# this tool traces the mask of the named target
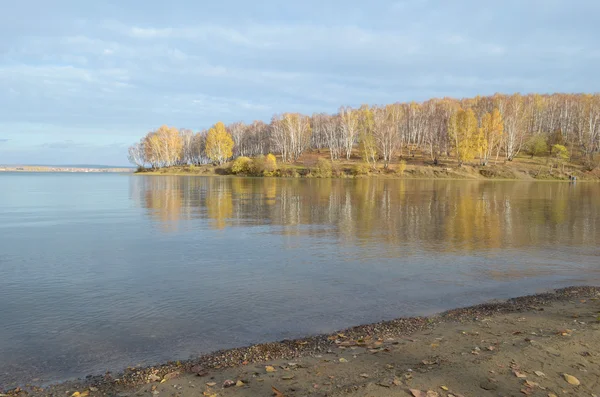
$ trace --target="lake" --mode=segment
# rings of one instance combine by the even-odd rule
[[[361,179],[357,180],[279,179],[118,175],[114,174],[44,174],[0,173],[0,386],[8,387],[31,381],[40,384],[123,369],[127,366],[187,358],[218,349],[334,331],[345,327],[403,316],[425,315],[451,308],[579,284],[600,285],[600,183],[580,183]]]

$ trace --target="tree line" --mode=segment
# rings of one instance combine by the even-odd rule
[[[163,126],[151,132],[129,148],[129,161],[140,167],[160,168],[177,165],[220,164],[238,157],[255,157],[270,154],[280,155],[282,162],[295,162],[308,150],[328,150],[331,160],[350,159],[357,149],[364,161],[374,167],[381,162],[385,168],[395,159],[422,151],[436,164],[442,156],[455,156],[460,164],[477,159],[482,166],[502,158],[511,162],[521,151],[533,155],[549,154],[557,144],[562,155],[582,162],[589,170],[597,166],[595,155],[600,149],[600,94],[535,94],[521,95],[517,93],[512,95],[499,94],[460,99],[449,98],[433,99],[423,102],[397,103],[380,106],[341,107],[336,114],[315,113],[311,116],[295,113],[275,114],[269,123],[255,121],[249,124],[237,122],[228,125],[218,122],[206,131],[194,132],[188,129]]]

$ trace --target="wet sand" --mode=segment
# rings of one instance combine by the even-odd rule
[[[543,294],[523,297],[454,310],[430,317],[408,318],[355,327],[330,335],[322,335],[299,340],[270,343],[218,352],[185,362],[174,362],[147,368],[130,368],[121,374],[107,374],[51,386],[44,389],[30,386],[0,393],[11,396],[219,396],[507,396],[600,396],[600,287],[572,287]]]

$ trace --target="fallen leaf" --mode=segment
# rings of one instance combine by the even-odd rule
[[[531,388],[539,387],[539,384],[535,382],[528,380],[526,380],[525,383],[525,385]]]
[[[282,380],[291,380],[295,377],[294,376],[293,374],[286,374],[288,375],[284,375],[282,378]]]
[[[237,387],[242,387],[246,384],[243,381],[239,380],[238,380],[235,385]]]
[[[428,390],[426,394],[426,397],[439,397],[439,394],[438,393],[434,391]]]
[[[206,391],[204,393],[203,391],[203,396],[208,397],[216,397],[219,395],[216,393],[214,393]]]
[[[339,362],[343,363],[347,363],[348,361],[348,360],[342,357],[342,358],[339,359]]]
[[[266,373],[267,372],[276,372],[276,369],[272,366],[265,366]]]
[[[546,376],[543,372],[539,371],[534,371],[535,375],[539,376],[540,377],[544,377]]]
[[[445,391],[447,391],[450,389],[446,386],[440,386],[441,389]]]
[[[575,386],[579,386],[580,385],[580,381],[575,377],[571,375],[564,373],[566,374],[563,374],[564,379],[570,384]]]
[[[369,375],[365,373],[361,373],[360,376],[364,378],[368,378],[369,376]]]
[[[272,390],[275,396],[278,397],[285,397],[283,393],[273,386],[272,385]]]
[[[527,375],[521,372],[514,370],[513,369],[513,374],[518,378],[526,378],[527,376]]]
[[[207,382],[206,385],[210,387],[216,386],[216,382]]]
[[[400,379],[396,377],[395,376],[392,382],[395,386],[399,386],[403,384],[402,383]]]
[[[409,389],[413,397],[427,397],[426,392],[415,389]]]
[[[549,393],[548,396],[549,397],[559,397],[557,395],[553,393]]]

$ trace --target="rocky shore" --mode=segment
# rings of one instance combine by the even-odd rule
[[[108,373],[46,387],[27,386],[11,390],[0,390],[0,396],[121,396],[288,396],[456,396],[600,396],[600,287],[570,287],[551,292],[453,310],[429,317],[406,318],[354,327],[329,335],[322,335],[296,340],[289,340],[215,352],[196,359],[143,368],[129,368],[120,374]]]

